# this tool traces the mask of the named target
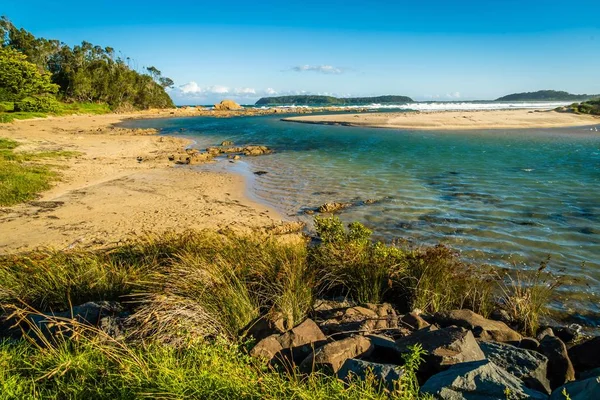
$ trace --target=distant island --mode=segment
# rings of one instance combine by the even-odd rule
[[[382,104],[400,104],[412,102],[414,101],[410,97],[404,96],[388,95],[373,97],[363,97],[341,98],[330,96],[302,95],[297,95],[295,96],[263,97],[256,102],[255,105],[304,105],[317,106],[322,105],[324,106],[363,105],[375,103]]]
[[[596,97],[600,97],[600,95],[576,94],[572,94],[564,91],[546,90],[542,90],[534,92],[527,92],[510,94],[497,99],[494,101],[582,101],[591,99]]]

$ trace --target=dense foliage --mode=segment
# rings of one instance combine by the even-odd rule
[[[414,101],[410,97],[389,95],[385,96],[371,97],[339,98],[328,96],[304,95],[300,95],[296,96],[265,97],[256,101],[256,105],[318,105],[323,106],[364,105],[376,103],[379,104],[401,104]]]
[[[587,100],[597,96],[598,95],[576,94],[571,94],[564,91],[544,90],[533,92],[527,92],[510,94],[496,99],[496,101],[576,101]]]
[[[34,100],[41,95],[56,95],[62,100],[68,102],[84,102],[107,103],[113,108],[158,108],[173,107],[173,102],[164,89],[173,86],[173,80],[162,76],[160,71],[154,67],[149,67],[142,74],[128,66],[128,60],[116,55],[113,48],[96,46],[87,42],[71,47],[59,41],[37,38],[25,30],[16,28],[6,17],[1,17],[0,25],[0,101],[18,102],[27,97],[32,97],[24,107],[31,110],[31,104],[42,106],[46,104],[50,105],[51,100]],[[51,109],[43,110],[35,107],[36,111],[55,111]]]
[[[577,113],[595,115],[600,115],[600,98],[591,100],[584,102],[571,105],[570,108],[573,111]]]

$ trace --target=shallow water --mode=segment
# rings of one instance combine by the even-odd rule
[[[505,130],[457,132],[394,130],[284,123],[277,116],[222,119],[202,118],[160,119],[127,123],[135,126],[161,128],[162,133],[193,138],[198,149],[217,144],[224,140],[232,140],[237,144],[265,144],[277,150],[273,155],[247,159],[242,163],[232,164],[225,160],[205,168],[234,168],[239,171],[247,170],[252,178],[251,195],[274,207],[287,216],[310,221],[304,210],[331,201],[353,202],[358,205],[341,213],[340,217],[347,222],[357,220],[371,228],[383,239],[403,238],[416,243],[445,243],[459,250],[468,259],[513,268],[535,268],[550,255],[550,270],[565,272],[570,282],[563,290],[573,299],[555,306],[569,311],[600,313],[596,294],[600,292],[600,134],[584,128],[509,131]],[[259,169],[269,173],[259,176],[250,174]],[[377,200],[374,204],[360,205],[366,199]]]

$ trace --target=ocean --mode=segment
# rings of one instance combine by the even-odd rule
[[[569,312],[576,322],[600,326],[600,171],[600,134],[589,127],[577,128],[446,132],[364,128],[286,123],[276,116],[221,118],[197,117],[132,121],[124,125],[159,128],[162,134],[194,139],[194,147],[202,149],[231,139],[236,145],[261,144],[274,148],[275,154],[232,162],[224,158],[198,169],[233,171],[247,176],[249,197],[271,206],[290,219],[311,222],[313,217],[305,212],[327,202],[347,202],[356,205],[338,214],[346,222],[359,221],[373,230],[376,238],[387,241],[398,239],[417,245],[443,243],[457,250],[468,261],[490,264],[504,268],[534,270],[549,257],[549,271],[566,276],[560,298],[552,305],[556,310]],[[373,200],[373,204],[364,204],[364,200]],[[259,170],[267,174],[256,175]]]

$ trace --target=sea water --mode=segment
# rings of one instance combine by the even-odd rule
[[[313,218],[305,212],[327,202],[344,202],[356,205],[338,214],[345,222],[360,221],[375,232],[376,237],[384,240],[403,239],[416,244],[446,244],[459,251],[466,260],[515,269],[535,269],[550,256],[549,269],[566,277],[562,301],[553,306],[581,316],[588,323],[600,325],[600,321],[588,315],[600,315],[600,134],[587,127],[552,129],[457,131],[426,131],[313,125],[283,122],[276,116],[215,119],[206,117],[135,121],[134,126],[159,128],[163,134],[180,136],[194,140],[194,147],[201,149],[231,139],[236,145],[255,144],[267,145],[276,151],[271,155],[244,159],[236,164],[224,159],[200,168],[232,170],[248,174],[250,196],[273,207],[289,218],[310,222]],[[374,200],[374,204],[362,204],[366,200]],[[253,175],[258,171],[268,172],[261,175]]]

